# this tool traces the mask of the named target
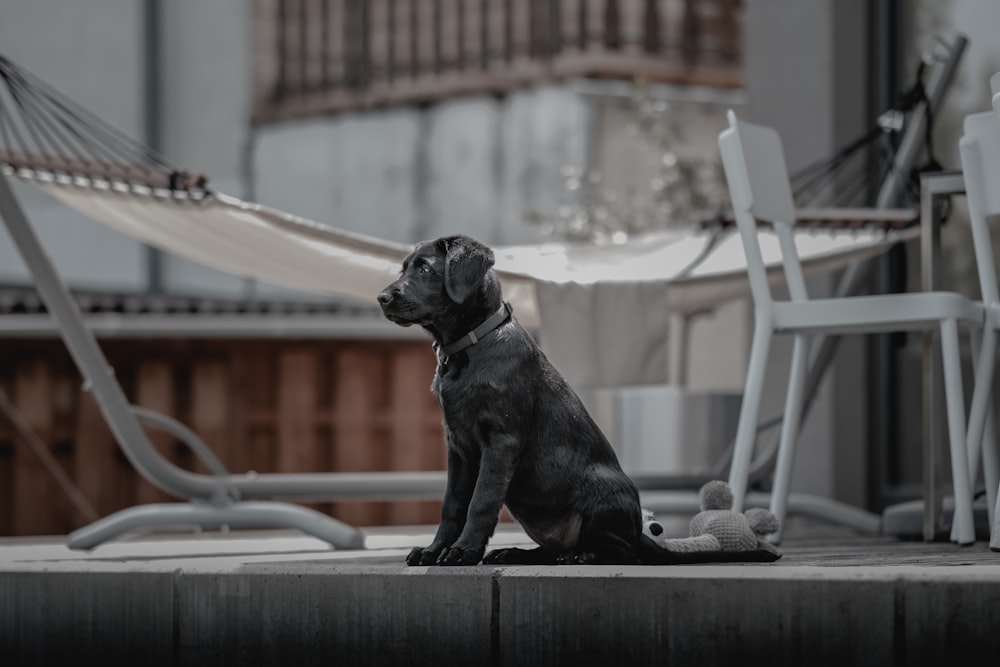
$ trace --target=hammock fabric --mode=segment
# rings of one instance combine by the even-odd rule
[[[410,246],[349,232],[219,193],[200,190],[173,190],[75,177],[62,177],[40,170],[23,168],[10,171],[93,219],[147,244],[217,269],[295,289],[371,302],[380,289],[396,277]],[[540,324],[535,288],[536,283],[591,285],[604,282],[623,285],[645,282],[662,283],[673,312],[693,312],[749,295],[741,240],[733,233],[693,228],[682,231],[651,234],[614,245],[600,246],[578,243],[550,243],[495,248],[498,273],[519,317],[531,327]],[[913,236],[916,229],[889,230],[878,226],[885,211],[838,211],[838,220],[868,218],[872,224],[859,229],[802,229],[795,239],[807,272],[825,272],[882,252],[890,245]],[[766,262],[777,267],[781,258],[776,238],[763,234],[761,243]],[[914,220],[912,211],[894,211],[892,220]]]

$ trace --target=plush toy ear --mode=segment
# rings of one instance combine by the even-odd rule
[[[768,510],[761,508],[752,508],[745,511],[745,515],[751,528],[756,535],[760,537],[764,537],[778,532],[780,528],[780,523],[776,516]]]
[[[699,492],[702,511],[707,510],[730,509],[733,503],[733,494],[727,482],[719,480],[713,480],[703,485]]]
[[[444,270],[444,282],[447,295],[456,303],[463,303],[480,284],[494,263],[494,254],[490,248],[468,237],[455,236],[442,239],[446,247],[446,256]]]

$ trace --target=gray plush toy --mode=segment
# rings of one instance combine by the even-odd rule
[[[701,511],[690,521],[689,538],[668,538],[663,536],[663,529],[652,513],[643,509],[643,532],[664,548],[679,553],[715,552],[745,553],[763,551],[773,555],[774,559],[781,556],[778,550],[763,538],[778,531],[780,524],[774,514],[763,508],[752,508],[741,514],[732,510],[733,494],[728,484],[723,481],[710,481],[699,490]]]

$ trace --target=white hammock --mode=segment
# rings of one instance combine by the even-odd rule
[[[229,273],[299,290],[374,303],[375,294],[396,277],[410,246],[346,231],[222,194],[163,190],[80,179],[58,179],[45,172],[18,168],[14,173],[98,222],[159,249]],[[539,282],[568,285],[660,283],[664,287],[671,312],[695,312],[750,295],[740,236],[727,232],[720,240],[705,230],[690,228],[679,231],[654,233],[612,245],[554,242],[532,245],[495,247],[496,266],[506,294],[523,324],[538,328],[541,318],[535,289]],[[917,229],[896,230],[868,227],[857,229],[802,229],[795,239],[807,273],[830,271],[884,251],[890,245],[915,236]],[[843,210],[834,212],[836,218],[876,221],[913,215],[906,211]],[[764,236],[762,242],[765,261],[777,268],[781,261],[777,241]],[[803,212],[806,218],[821,217],[815,212]]]

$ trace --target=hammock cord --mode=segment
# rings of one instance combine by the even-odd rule
[[[178,189],[190,187],[204,188],[204,178],[187,173],[160,153],[137,141],[70,99],[4,56],[0,56],[0,162],[7,162],[18,167],[37,168],[73,176],[93,176],[96,172],[103,178]]]
[[[895,167],[896,146],[891,137],[902,128],[884,126],[877,122],[863,134],[840,149],[833,155],[808,164],[790,176],[794,198],[800,206],[874,206],[877,189],[871,186],[883,182]],[[925,164],[909,175],[904,193],[910,204],[919,199],[918,175],[922,172],[942,170],[933,153],[934,118],[923,81],[927,63],[920,61],[912,86],[898,95],[896,107],[885,114],[911,112],[919,103],[925,103],[926,121],[923,140],[925,155]],[[870,153],[863,152],[867,148],[874,148]]]

